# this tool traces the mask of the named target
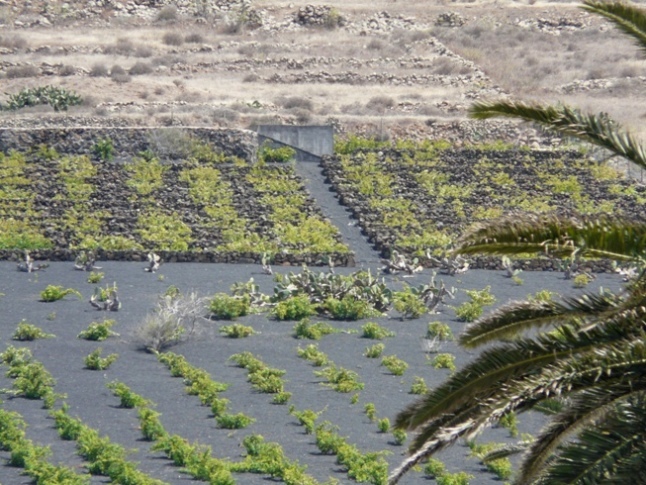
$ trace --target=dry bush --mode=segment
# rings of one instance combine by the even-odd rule
[[[154,90],[154,94],[159,95],[157,96],[162,95],[165,93],[165,89],[161,86],[156,86]]]
[[[153,130],[149,133],[148,138],[150,149],[157,156],[161,159],[174,159],[178,160],[185,159],[190,156],[194,143],[190,135],[185,130],[175,128],[163,129]],[[172,124],[172,116],[171,116],[168,124]]]
[[[107,77],[109,73],[109,71],[106,65],[102,63],[96,63],[91,66],[90,73],[89,73],[91,77]]]
[[[249,73],[243,77],[242,82],[248,83],[249,82],[256,82],[261,78],[255,73]]]
[[[454,75],[467,74],[471,72],[470,68],[464,64],[454,59],[447,57],[438,57],[433,63],[431,71],[433,74],[442,75]]]
[[[0,47],[11,49],[23,49],[27,47],[27,41],[23,37],[18,34],[12,34],[10,35],[0,35]]]
[[[64,65],[60,68],[59,72],[59,76],[71,76],[76,74],[76,69],[74,66],[68,65]]]
[[[107,108],[103,106],[100,106],[95,109],[94,114],[97,116],[103,117],[108,115],[108,111]]]
[[[224,120],[228,122],[237,122],[240,116],[239,113],[231,109],[225,108],[215,108],[211,114],[211,119],[214,121],[220,121]]]
[[[6,77],[9,79],[35,77],[39,75],[40,71],[37,67],[33,66],[15,66],[7,69],[6,72]]]
[[[151,47],[146,46],[142,45],[138,45],[135,49],[134,53],[134,57],[143,58],[148,58],[152,57],[153,53],[153,51]]]
[[[309,111],[313,110],[313,105],[312,101],[306,98],[299,96],[292,96],[290,97],[279,98],[276,102],[281,105],[285,109],[292,109],[296,108]]]
[[[176,100],[177,101],[189,103],[194,103],[198,102],[202,100],[202,93],[195,91],[191,91],[185,90],[187,91],[183,91],[177,95]]]
[[[184,38],[180,33],[176,32],[166,32],[163,36],[162,40],[164,44],[172,46],[181,46],[184,42]]]
[[[167,5],[160,10],[157,14],[156,21],[161,22],[176,22],[179,18],[179,14],[176,6],[172,5]]]
[[[166,55],[155,57],[152,61],[153,66],[161,66],[170,67],[176,64],[180,63],[185,63],[185,59],[183,59],[179,56],[175,54],[166,54]]]
[[[166,296],[161,299],[154,312],[146,316],[141,324],[135,331],[134,338],[138,347],[149,352],[157,352],[197,336],[204,330],[204,323],[208,322],[205,316],[207,312],[205,299],[192,292],[187,295],[179,295],[175,297]]]
[[[183,40],[187,43],[203,43],[204,41],[204,37],[199,33],[195,32],[195,33],[188,34]]]
[[[113,81],[121,84],[126,83],[131,81],[131,76],[119,65],[113,65],[110,71],[110,76]]]
[[[373,50],[377,51],[381,50],[385,47],[385,43],[381,40],[375,38],[370,40],[370,41],[366,46],[368,50]]]
[[[117,75],[121,75],[126,74],[126,72],[124,68],[121,66],[116,64],[111,67],[110,72],[111,76]]]
[[[381,112],[394,107],[396,103],[392,97],[384,95],[380,95],[371,98],[366,104],[366,108],[373,111]]]
[[[148,63],[140,61],[137,61],[129,70],[129,75],[142,75],[151,73],[153,70],[152,66]]]
[[[129,56],[135,51],[135,47],[131,40],[126,38],[118,38],[115,44],[111,46],[104,47],[103,51],[107,54]]]
[[[310,110],[299,108],[294,108],[289,110],[289,114],[293,115],[296,122],[302,125],[311,123],[312,119],[312,114]]]

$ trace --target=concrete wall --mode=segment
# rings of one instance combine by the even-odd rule
[[[332,155],[334,152],[333,126],[301,126],[279,125],[258,125],[257,130],[261,142],[265,137],[293,147],[301,151],[310,153],[317,156]],[[304,156],[303,156],[301,161],[306,161]]]

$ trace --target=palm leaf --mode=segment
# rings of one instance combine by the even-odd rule
[[[642,50],[646,51],[646,15],[644,11],[628,4],[624,3],[611,3],[586,0],[582,6],[583,10],[600,15],[611,21],[622,31],[635,39]]]
[[[575,298],[565,299],[563,303],[551,302],[513,302],[501,307],[494,312],[468,325],[459,337],[459,344],[467,348],[474,348],[494,340],[511,338],[529,329],[564,323],[576,318],[599,318],[599,314],[615,309],[624,300],[613,294],[606,293],[602,294],[586,294]]]
[[[575,137],[609,150],[616,155],[624,157],[642,167],[646,168],[646,154],[641,144],[629,133],[619,128],[617,124],[604,115],[585,114],[574,108],[562,105],[551,106],[512,101],[504,101],[486,102],[475,102],[469,109],[469,115],[476,119],[486,119],[496,117],[511,117],[537,123],[552,130],[559,132],[567,136]]]
[[[646,223],[608,215],[590,216],[565,216],[554,214],[526,214],[520,217],[516,214],[477,225],[459,240],[455,253],[460,254],[474,254],[478,253],[497,254],[516,254],[524,252],[541,252],[553,256],[607,257],[617,260],[634,260],[639,258],[646,248]]]

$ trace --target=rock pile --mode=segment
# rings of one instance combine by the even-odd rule
[[[299,8],[294,17],[294,21],[299,25],[311,27],[311,26],[332,28],[344,25],[345,21],[336,10],[328,6],[322,5],[318,6],[312,5],[307,5]]]
[[[465,18],[457,12],[446,12],[438,15],[434,24],[438,26],[451,27],[459,27],[463,26],[466,22]]]

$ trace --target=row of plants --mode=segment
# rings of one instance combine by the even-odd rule
[[[323,262],[326,255],[342,261],[339,255],[349,255],[349,249],[342,243],[337,229],[324,219],[312,200],[307,197],[301,180],[296,177],[292,166],[262,162],[251,167],[241,160],[224,158],[205,144],[196,144],[185,160],[176,163],[164,162],[152,151],[141,152],[126,163],[112,162],[113,150],[110,140],[100,140],[95,144],[94,157],[82,155],[65,156],[46,146],[0,155],[0,223],[3,235],[0,239],[0,249],[9,250],[25,249],[40,250],[54,249],[140,252],[149,250],[186,253],[235,254],[258,260],[266,253],[279,260],[296,256]]]
[[[336,144],[336,156],[324,160],[324,170],[343,203],[349,207],[374,245],[387,257],[393,249],[422,258],[440,254],[451,247],[456,238],[475,223],[489,220],[513,211],[549,212],[554,210],[587,214],[620,212],[639,216],[641,206],[646,202],[646,189],[635,185],[605,162],[598,162],[580,151],[535,151],[494,144],[454,149],[445,141],[399,141],[392,143],[351,137]]]

